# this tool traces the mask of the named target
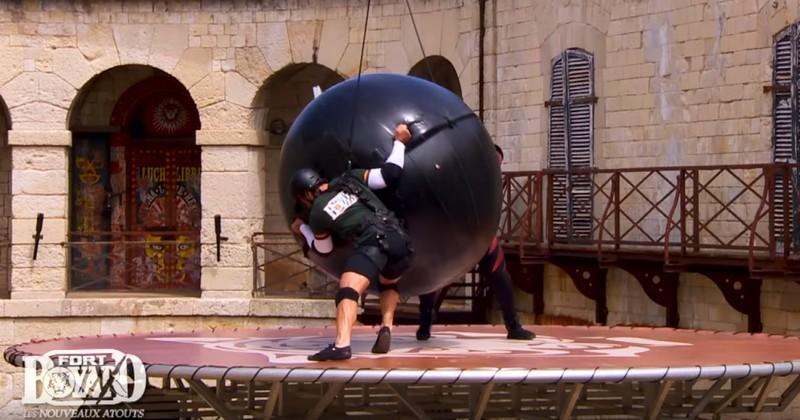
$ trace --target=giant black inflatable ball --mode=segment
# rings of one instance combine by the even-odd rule
[[[433,83],[415,77],[391,74],[372,74],[345,81],[331,88],[315,99],[302,111],[287,134],[281,154],[279,177],[281,203],[289,224],[294,217],[294,201],[289,190],[289,181],[296,170],[305,167],[315,168],[324,178],[331,179],[347,171],[349,159],[353,168],[379,168],[392,149],[392,130],[399,122],[413,122],[410,127],[415,139],[407,147],[405,165],[400,184],[395,191],[383,191],[381,197],[388,206],[406,221],[416,254],[414,261],[399,283],[400,292],[406,296],[427,293],[441,288],[471,269],[484,254],[497,228],[500,213],[501,191],[500,169],[490,137],[476,115],[453,93]],[[340,276],[349,249],[346,245],[337,243],[334,252],[326,257],[310,252],[309,257],[331,275]]]

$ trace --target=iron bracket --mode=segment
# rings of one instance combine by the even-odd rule
[[[617,267],[631,274],[638,280],[648,297],[657,304],[666,308],[666,326],[670,327],[677,328],[679,324],[678,297],[678,291],[679,273],[673,272],[667,272],[657,269],[658,265],[651,263],[640,261],[621,261],[614,263]]]
[[[710,278],[722,292],[725,299],[729,305],[738,311],[748,316],[748,331],[752,333],[758,333],[762,331],[763,327],[761,320],[761,314],[760,301],[762,280],[751,278],[749,273],[746,268],[738,270],[710,267],[705,267],[695,270],[691,270]]]
[[[598,266],[596,260],[592,259],[566,258],[554,258],[550,261],[569,275],[579,292],[586,297],[595,301],[595,322],[604,325],[607,323],[607,318],[608,312],[606,291],[607,269]]]

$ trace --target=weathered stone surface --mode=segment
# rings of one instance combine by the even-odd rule
[[[39,75],[38,84],[39,99],[47,103],[55,105],[68,110],[76,94],[76,89],[65,80],[54,74],[45,73]]]
[[[256,148],[245,146],[203,146],[202,167],[204,171],[220,172],[233,171],[255,171],[264,170],[259,165],[263,152],[260,148]]]
[[[454,52],[457,50],[457,46],[461,31],[455,28],[459,28],[460,12],[458,9],[449,9],[442,12],[441,17],[441,25],[442,29],[441,38],[441,43],[439,47],[440,54],[446,57],[451,57],[455,56]],[[428,51],[426,45],[426,53],[430,54]]]
[[[79,89],[94,76],[95,72],[90,63],[79,49],[73,48],[54,49],[52,66],[54,72],[60,77],[70,83],[74,88]]]
[[[47,171],[21,170],[16,170],[12,179],[12,194],[67,194],[67,175],[66,171],[49,170]]]
[[[174,70],[173,75],[181,81],[185,87],[190,88],[209,74],[212,70],[212,49],[208,48],[188,48],[183,53]]]
[[[144,64],[148,63],[150,45],[153,41],[154,27],[150,25],[140,24],[132,25],[115,25],[113,28],[114,39],[117,51],[119,51],[120,64]]]
[[[64,268],[48,267],[38,267],[34,268],[14,267],[11,273],[11,284],[12,290],[66,290],[66,271]]]
[[[129,318],[107,318],[101,320],[100,329],[100,335],[123,334],[129,334],[133,332],[135,325],[134,319]]]
[[[40,240],[40,244],[59,244],[66,240],[67,224],[66,219],[48,218],[44,220],[42,231],[43,238]],[[16,244],[34,244],[33,235],[35,231],[36,219],[15,219],[11,221],[12,242]]]
[[[7,106],[11,108],[30,102],[37,97],[32,95],[38,94],[38,82],[37,73],[29,72],[21,74],[4,84],[0,89],[0,91]]]
[[[64,128],[67,115],[67,109],[43,102],[32,102],[11,109],[10,112],[13,121],[14,129],[27,130],[58,130]],[[0,93],[5,97],[1,89]]]
[[[12,167],[16,170],[66,170],[67,166],[68,153],[68,149],[64,147],[15,147],[12,151]],[[37,133],[37,138],[42,134]],[[55,135],[61,136],[62,132]],[[12,144],[20,144],[13,141]],[[45,133],[46,136],[52,133]],[[18,140],[18,137],[13,140]]]
[[[15,129],[8,132],[8,142],[10,145],[29,146],[70,146],[72,142],[72,132],[65,130],[29,130]],[[15,155],[24,148],[14,148],[12,154]],[[62,148],[65,155],[68,149]],[[36,169],[34,168],[24,168],[27,169]]]
[[[189,90],[198,108],[202,108],[225,100],[225,77],[223,73],[219,72],[212,72],[197,83]]]
[[[278,71],[288,64],[292,63],[292,56],[286,23],[282,22],[273,22],[269,23],[261,23],[257,25],[257,46],[261,49],[266,60],[270,68],[274,71]]]
[[[25,342],[35,339],[45,339],[61,337],[73,337],[99,334],[100,327],[100,320],[97,318],[73,318],[69,319],[54,319],[47,322],[43,322],[37,319],[21,319],[15,320],[14,326],[15,334],[15,340],[19,342]]]
[[[143,301],[124,298],[95,298],[93,299],[70,299],[70,315],[74,317],[107,317],[124,315],[133,316],[139,316],[143,315]]]
[[[252,237],[253,233],[265,231],[262,217],[244,219],[238,218],[222,218],[221,222],[223,231],[222,235],[229,239],[222,245],[234,243],[244,244],[249,243]],[[201,237],[201,241],[205,243],[215,242],[216,238],[214,228],[214,218],[211,217],[202,219]]]
[[[152,65],[170,73],[181,57],[183,52],[188,46],[189,30],[187,25],[164,24],[166,25],[155,25],[150,49],[148,62]]]
[[[220,214],[224,218],[241,218],[260,217],[263,211],[261,177],[259,173],[225,172],[203,172],[201,180],[203,202],[203,217],[212,217],[216,214]],[[225,194],[214,193],[226,190]],[[237,185],[235,189],[230,188],[231,185]]]
[[[203,108],[199,110],[202,123],[204,129],[217,130],[250,131],[252,128],[249,121],[250,110],[249,109],[227,101],[222,101]]]
[[[425,13],[415,14],[416,25],[418,30],[421,41],[427,55],[437,55],[441,52],[442,26],[442,12],[431,12]],[[416,31],[410,17],[407,16],[402,19],[401,30],[401,39],[410,60],[413,64],[419,61],[424,57],[420,49],[419,42]]]
[[[210,290],[234,290],[251,292],[253,287],[253,272],[251,268],[247,267],[236,268],[228,267],[204,267],[201,279],[202,283],[201,287],[203,291]]]
[[[262,145],[262,141],[258,137],[256,131],[251,129],[243,130],[226,130],[204,129],[197,132],[196,143],[200,145],[218,146],[225,145],[235,146],[240,145],[250,145],[257,146]]]
[[[0,408],[5,407],[13,398],[13,378],[11,374],[7,373],[0,373]],[[10,417],[3,417],[6,418],[12,418]]]
[[[347,45],[336,67],[336,71],[340,74],[346,77],[351,77],[357,75],[359,66],[360,52],[360,46],[353,43]]]
[[[24,49],[20,48],[0,48],[0,85],[5,84],[5,83],[21,74],[23,70],[23,65]]]
[[[220,248],[220,261],[217,261],[216,256],[217,249],[215,244],[202,245],[201,263],[205,269],[216,267],[252,267],[252,252],[249,244],[223,244]]]
[[[191,315],[193,312],[192,305],[195,299],[185,298],[150,298],[142,300],[142,311],[143,315],[151,316],[162,315],[170,316]],[[201,283],[203,280],[201,275],[201,277]]]
[[[88,24],[88,25],[77,25],[77,47],[90,63],[93,68],[97,71],[101,71],[112,67],[119,64],[120,60],[114,38],[114,34],[111,27],[106,25]]]
[[[229,316],[243,316],[247,314],[249,310],[249,299],[216,299],[204,300],[196,300],[194,306],[194,315]],[[240,323],[240,320],[229,320],[226,322],[233,322]]]
[[[12,290],[10,296],[11,300],[30,300],[34,301],[49,300],[57,300],[59,301],[64,299],[66,295],[65,290],[16,290],[18,291]]]
[[[307,62],[312,62],[314,39],[318,30],[321,32],[321,28],[322,22],[308,21],[303,21],[299,22],[287,22],[287,29],[291,47],[292,61],[296,63]]]
[[[5,308],[4,312],[6,317],[15,318],[15,334],[14,339],[19,342],[27,340],[18,336],[18,324],[23,321],[22,318],[39,317],[54,317],[59,318],[69,314],[69,302],[62,299],[16,299],[12,296],[11,300],[5,302]],[[35,321],[27,321],[23,326],[43,322],[40,320]],[[40,338],[45,338],[43,334]]]
[[[290,318],[294,317],[303,318],[335,318],[335,309],[334,302],[330,299],[313,299],[264,298],[260,299],[253,299],[250,303],[250,314],[257,316],[274,316]]]
[[[411,65],[405,51],[403,44],[399,41],[388,43],[386,45],[388,53],[385,56],[384,64],[386,69],[386,71],[396,73],[407,73],[411,67]]]
[[[0,320],[0,346],[6,346],[4,345],[14,344],[13,329],[13,319],[4,318]],[[0,402],[0,406],[2,406],[2,402]]]
[[[348,19],[333,19],[322,22],[322,34],[319,42],[318,59],[318,63],[332,69],[336,69],[348,44],[349,28],[349,23]]]
[[[234,72],[225,72],[225,97],[227,101],[241,106],[247,108],[252,106],[258,88],[238,73]]]
[[[235,53],[236,71],[256,86],[261,86],[268,78],[272,74],[272,70],[267,63],[261,49],[254,47],[248,47],[244,48],[236,48]]]
[[[63,268],[67,265],[66,248],[58,244],[40,244],[37,253],[37,259],[33,260],[34,245],[12,245],[11,250],[11,264],[14,269],[18,268],[37,267]]]

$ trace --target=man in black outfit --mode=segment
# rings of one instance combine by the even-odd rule
[[[514,305],[513,287],[510,276],[506,268],[504,254],[496,236],[492,241],[486,253],[478,263],[478,273],[487,280],[488,284],[492,289],[502,312],[507,332],[507,339],[524,340],[532,340],[535,336],[534,332],[524,329],[519,321]],[[422,341],[430,339],[431,334],[431,327],[433,320],[433,313],[437,291],[428,294],[419,296],[419,325],[416,335],[417,339]],[[501,163],[504,156],[501,148],[495,144],[498,159]]]
[[[382,326],[372,349],[372,353],[387,353],[390,348],[393,319],[398,300],[397,281],[410,265],[413,257],[413,251],[407,235],[399,220],[381,201],[372,190],[394,185],[399,180],[404,162],[405,145],[411,140],[411,134],[406,124],[399,124],[394,131],[393,149],[382,167],[370,170],[362,169],[351,170],[329,182],[323,179],[313,169],[305,168],[296,171],[291,180],[291,188],[295,199],[309,210],[306,221],[296,217],[291,226],[291,230],[304,238],[310,249],[322,254],[327,254],[333,251],[333,237],[353,244],[353,251],[346,262],[335,299],[337,313],[335,342],[317,353],[308,357],[311,361],[343,360],[351,358],[350,342],[360,297],[371,283],[377,281],[382,313]]]

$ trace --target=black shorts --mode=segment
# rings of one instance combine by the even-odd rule
[[[387,230],[380,239],[376,234],[365,235],[356,245],[353,253],[347,260],[344,271],[357,273],[366,277],[372,282],[377,281],[380,276],[390,280],[398,278],[409,268],[413,259],[413,251],[405,235],[396,230]]]

